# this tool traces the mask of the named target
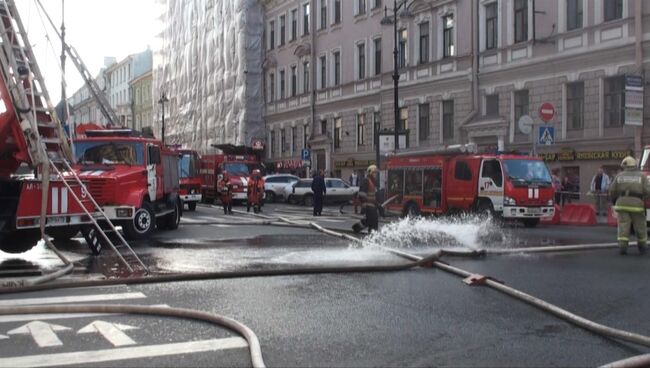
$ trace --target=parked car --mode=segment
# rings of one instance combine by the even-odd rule
[[[325,199],[325,203],[337,203],[349,201],[358,193],[359,189],[358,187],[353,187],[344,181],[338,178],[326,178],[325,181],[327,192]],[[303,204],[307,206],[313,205],[313,193],[311,189],[312,179],[301,179],[295,183],[285,186],[283,190],[287,202],[294,204]]]
[[[265,190],[266,200],[271,203],[277,200],[281,200],[286,198],[284,194],[284,187],[290,184],[297,182],[300,178],[294,175],[286,174],[278,174],[274,175],[268,175],[264,177],[265,185],[264,184]]]

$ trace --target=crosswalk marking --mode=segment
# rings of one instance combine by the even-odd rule
[[[62,319],[81,318],[102,316],[113,315],[121,315],[117,313],[69,313],[63,314],[51,313],[49,314],[34,314],[12,315],[8,315],[0,316],[0,323],[16,322],[38,320],[47,320]],[[158,305],[153,305],[153,307],[170,307],[166,304],[160,304]]]
[[[48,304],[71,303],[116,300],[137,299],[147,298],[144,294],[139,292],[132,292],[130,293],[104,294],[88,295],[53,297],[35,298],[13,299],[0,300],[0,307],[11,306],[18,306],[33,305]]]

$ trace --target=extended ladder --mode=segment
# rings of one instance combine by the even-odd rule
[[[95,228],[97,240],[111,247],[130,272],[148,272],[147,268],[107,217],[70,165],[73,158],[69,143],[49,98],[42,75],[36,61],[26,33],[13,0],[0,0],[0,71],[13,103],[27,145],[32,166],[41,168],[44,183],[48,183],[50,168],[56,174],[56,178],[62,182],[84,210]],[[117,236],[111,240],[99,224],[98,220],[105,224]],[[71,187],[81,187],[87,199],[78,198]],[[85,207],[89,200],[96,211],[92,214]],[[45,196],[49,192],[45,186],[41,189]]]

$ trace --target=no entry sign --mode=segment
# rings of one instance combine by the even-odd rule
[[[555,114],[555,110],[554,106],[550,103],[546,102],[541,105],[539,111],[539,115],[541,119],[545,122],[548,122],[552,120]]]

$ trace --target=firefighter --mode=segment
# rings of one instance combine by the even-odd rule
[[[232,183],[230,182],[230,178],[228,172],[224,171],[221,179],[218,184],[220,193],[220,197],[223,207],[224,214],[233,214],[232,207]]]
[[[366,177],[362,180],[358,194],[362,207],[361,213],[364,214],[364,219],[352,226],[353,231],[357,233],[367,227],[370,232],[378,230],[378,207],[379,205],[376,200],[377,186],[377,177],[378,169],[376,165],[370,165],[366,171]]]
[[[260,170],[256,169],[251,173],[253,174],[248,178],[247,193],[247,212],[250,212],[250,208],[253,207],[254,213],[260,213],[263,200],[264,192],[264,181],[261,175]]]
[[[621,164],[623,170],[612,182],[609,189],[609,196],[615,204],[614,208],[617,214],[618,220],[618,242],[620,249],[620,254],[625,255],[628,247],[630,232],[630,228],[632,225],[637,237],[639,253],[644,254],[647,250],[647,227],[644,200],[650,196],[650,183],[648,179],[642,172],[637,169],[636,160],[629,156],[624,158]]]

